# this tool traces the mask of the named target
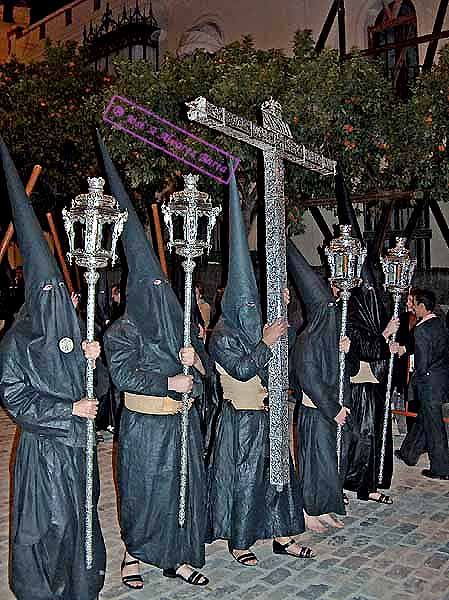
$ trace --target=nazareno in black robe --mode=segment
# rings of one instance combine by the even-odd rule
[[[269,413],[264,410],[238,410],[224,397],[221,414],[218,419],[211,460],[208,466],[208,523],[207,542],[217,539],[228,539],[232,549],[247,550],[256,540],[301,534],[304,530],[303,503],[299,482],[290,456],[290,482],[279,492],[270,482]],[[259,376],[263,385],[267,385],[267,363],[271,356],[271,350],[261,341],[252,347],[248,347],[248,342],[224,321],[219,321],[211,337],[209,349],[212,357],[230,375],[241,382]]]
[[[370,493],[376,492],[378,488],[385,489],[390,488],[393,469],[393,447],[391,413],[389,414],[387,430],[386,447],[382,480],[378,481],[385,409],[386,382],[388,374],[388,360],[390,356],[388,344],[381,332],[380,327],[382,316],[375,290],[365,286],[352,291],[348,312],[348,335],[351,340],[351,350],[358,359],[368,363],[373,374],[379,383],[351,383],[351,413],[353,429],[353,437],[348,450],[348,466],[344,488],[357,492],[358,499],[368,500]]]
[[[290,359],[290,386],[299,404],[297,429],[298,451],[298,474],[301,484],[305,511],[312,516],[330,513],[345,514],[342,489],[346,467],[347,445],[351,435],[351,420],[348,416],[343,432],[340,473],[337,467],[336,437],[337,425],[334,419],[341,409],[338,400],[340,312],[328,286],[310,266],[293,243],[288,242],[288,269],[293,282],[305,306],[307,323],[304,329],[297,337]],[[355,366],[347,357],[346,374],[348,381],[345,387],[344,404],[348,406],[349,376],[355,370]],[[303,391],[312,401],[317,408],[305,406],[301,403]]]
[[[198,410],[195,405],[189,410],[188,455],[188,480],[186,506],[186,521],[183,529],[178,526],[180,475],[180,434],[181,414],[151,415],[123,409],[119,432],[118,477],[120,501],[120,521],[122,536],[127,550],[133,557],[164,569],[176,568],[185,562],[199,569],[204,564],[205,508],[204,444]],[[128,210],[128,218],[121,237],[128,265],[127,298],[125,315],[108,329],[104,338],[106,354],[113,383],[122,392],[171,398],[181,401],[181,395],[168,390],[168,378],[182,373],[179,351],[183,345],[183,311],[175,294],[164,274],[117,172],[101,140],[99,142],[110,189],[122,209]],[[192,331],[192,344],[200,357],[207,374],[210,375],[210,364],[203,345]],[[199,372],[193,369],[195,385],[191,396],[203,407],[203,382]]]
[[[205,478],[203,457],[204,444],[199,413],[196,404],[202,404],[202,377],[195,371],[196,384],[193,392],[196,402],[189,412],[188,457],[188,488],[186,522],[182,529],[178,524],[181,422],[181,414],[171,415],[152,415],[139,413],[123,408],[119,431],[118,478],[121,534],[127,550],[135,558],[163,569],[176,568],[185,562],[199,569],[204,565],[205,513]],[[105,347],[112,379],[116,387],[122,392],[158,396],[170,396],[177,400],[181,399],[180,395],[167,390],[167,378],[180,373],[182,369],[180,364],[173,368],[159,356],[156,345],[144,338],[133,321],[125,316],[115,322],[105,333]],[[196,348],[207,370],[208,362],[200,342]]]
[[[11,532],[10,584],[18,600],[95,600],[103,586],[105,569],[105,548],[97,513],[99,481],[96,453],[94,457],[93,564],[90,570],[85,569],[84,544],[85,463],[86,420],[72,415],[73,403],[84,396],[84,379],[85,361],[81,347],[81,335],[77,317],[61,275],[44,239],[38,222],[5,146],[1,142],[1,150],[16,231],[24,262],[25,302],[14,324],[3,339],[0,348],[0,395],[5,408],[20,428],[20,436],[15,456]]]
[[[361,286],[353,289],[349,300],[347,333],[351,341],[351,355],[358,360],[368,363],[378,383],[362,382],[350,385],[351,403],[351,418],[353,433],[348,450],[348,464],[345,484],[345,488],[357,492],[358,499],[367,500],[370,494],[380,488],[385,489],[390,487],[393,469],[393,449],[391,411],[389,411],[386,439],[386,447],[382,477],[379,482],[385,403],[386,387],[388,372],[389,347],[382,333],[388,321],[384,300],[384,295],[376,277],[376,267],[379,251],[375,240],[362,267],[361,276],[363,281]],[[363,243],[363,239],[341,170],[337,168],[335,187],[338,214],[340,223],[351,225],[353,235]]]
[[[220,538],[229,540],[231,549],[247,550],[256,540],[298,534],[304,532],[304,522],[300,489],[290,456],[290,483],[280,491],[270,484],[269,465],[270,461],[269,426],[269,416],[265,410],[236,410],[229,400],[224,397],[221,414],[218,419],[211,458],[208,468],[208,542]],[[257,286],[249,253],[235,178],[230,182],[230,254],[227,286],[222,299],[222,315],[211,336],[209,350],[213,359],[233,378],[239,381],[247,381],[255,376],[259,377],[263,386],[267,388],[267,365],[272,352],[262,340],[262,320]]]

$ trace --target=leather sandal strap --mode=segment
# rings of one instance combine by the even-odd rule
[[[297,543],[292,537],[286,544],[280,544],[284,550],[285,550],[293,545]]]
[[[237,555],[233,553],[234,558],[239,562],[243,564],[245,564],[249,562],[250,561],[258,561],[256,556],[253,552],[249,552],[241,555]]]
[[[311,548],[309,547],[301,547],[299,555],[300,558],[309,558],[312,556],[313,552]]]
[[[123,564],[124,567],[127,566],[135,564],[138,564],[139,562],[139,560],[132,560],[130,561],[124,561]]]
[[[122,578],[122,582],[125,583],[132,582],[136,582],[143,583],[143,579],[141,575],[137,574],[133,575],[123,576]]]
[[[194,570],[190,575],[187,580],[190,583],[195,585],[202,576],[201,575],[197,570]]]

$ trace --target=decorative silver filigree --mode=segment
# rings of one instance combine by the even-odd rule
[[[342,312],[340,338],[346,336],[348,302],[351,294],[350,290],[360,285],[362,281],[360,277],[362,267],[366,257],[366,250],[358,239],[351,236],[351,225],[339,225],[341,236],[331,241],[330,245],[325,250],[331,273],[329,280],[332,285],[339,288],[342,305]],[[343,405],[344,393],[345,367],[346,361],[344,352],[339,351],[339,394],[338,398],[340,405]],[[340,469],[341,457],[342,426],[338,425],[337,430],[337,459],[338,469]]]
[[[95,289],[99,276],[97,269],[106,267],[110,260],[114,265],[116,258],[116,244],[128,215],[127,211],[120,212],[116,201],[113,197],[103,195],[104,178],[88,178],[88,193],[79,195],[72,201],[71,209],[63,209],[63,221],[69,240],[69,247],[68,260],[88,269],[84,274],[88,290],[86,323],[87,327],[86,338],[88,342],[94,341],[95,299]],[[85,535],[85,560],[87,569],[92,569],[93,553],[93,472],[95,437],[94,424],[92,420],[87,419],[86,461]],[[86,398],[94,401],[94,359],[86,359]],[[104,225],[112,225],[112,237],[110,249],[103,248]],[[84,243],[83,247],[76,248],[76,228],[81,228],[81,238]]]
[[[185,273],[184,335],[184,347],[191,346],[191,322],[192,276],[196,265],[194,259],[210,251],[212,231],[221,208],[213,206],[208,194],[197,189],[198,175],[189,174],[184,176],[185,188],[181,191],[173,193],[168,202],[162,205],[164,220],[169,232],[169,248],[185,258],[182,263]],[[186,494],[188,482],[188,413],[191,394],[183,393],[182,398],[181,431],[180,482],[178,520],[180,526],[184,527],[186,514]],[[183,236],[179,238],[174,238],[174,222],[175,218],[181,218],[183,223]],[[206,236],[204,240],[198,236],[199,218],[207,218]],[[189,367],[183,366],[184,375],[189,375]]]
[[[388,251],[387,255],[381,259],[382,268],[384,273],[385,279],[384,287],[393,294],[394,306],[392,318],[397,319],[399,316],[399,309],[401,296],[408,293],[416,266],[416,259],[412,259],[409,251],[406,247],[406,238],[396,237],[396,246]],[[394,360],[394,356],[392,353],[390,357],[384,411],[382,438],[378,479],[378,484],[382,483],[384,470],[388,424],[391,407],[391,392]],[[391,341],[396,341],[396,333],[391,336]]]
[[[267,304],[268,322],[287,317],[283,299],[283,291],[287,282],[285,250],[286,246],[285,227],[284,176],[283,160],[287,160],[323,175],[331,175],[335,174],[336,162],[307,149],[294,141],[289,127],[282,119],[282,106],[272,98],[263,103],[262,108],[263,127],[208,102],[205,97],[199,97],[193,101],[187,103],[189,119],[203,124],[262,150],[264,159],[267,279]],[[270,429],[270,483],[281,489],[289,480],[288,385],[288,345],[287,336],[283,336],[272,349],[272,357],[269,363]]]

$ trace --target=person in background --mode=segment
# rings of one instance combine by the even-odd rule
[[[449,391],[449,333],[442,320],[435,315],[434,310],[436,302],[435,295],[432,291],[424,289],[414,291],[414,310],[418,321],[415,327],[414,342],[414,372],[412,378],[416,398],[419,405],[417,418],[412,428],[405,438],[396,455],[410,466],[416,465],[421,453],[428,452],[430,468],[422,471],[423,476],[434,479],[449,480],[449,457],[447,433],[442,414],[442,404],[447,402]],[[395,342],[391,344],[392,351],[402,355],[411,351]]]

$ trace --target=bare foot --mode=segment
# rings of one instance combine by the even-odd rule
[[[317,533],[324,533],[327,531],[327,527],[323,524],[319,518],[315,516],[311,516],[304,512],[305,523],[306,529],[310,530]]]
[[[340,529],[340,528],[344,528],[344,523],[340,520],[333,517],[329,514],[319,515],[319,520],[324,523],[332,527]]]

